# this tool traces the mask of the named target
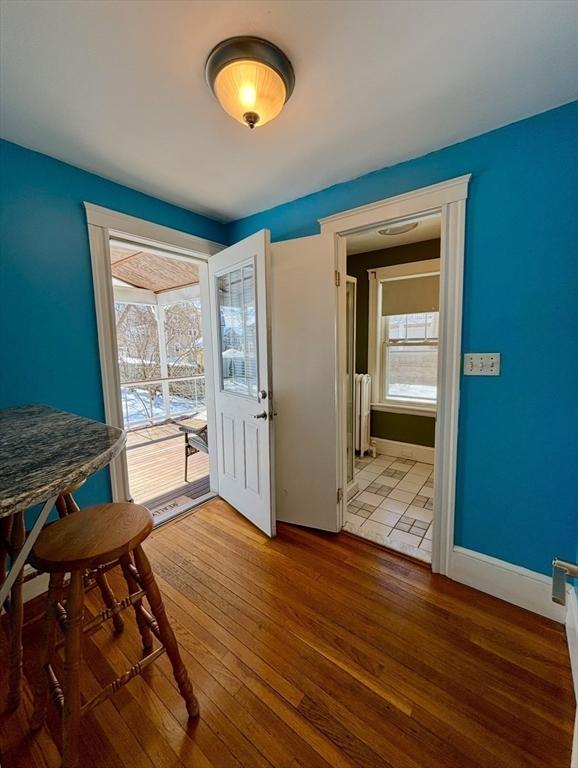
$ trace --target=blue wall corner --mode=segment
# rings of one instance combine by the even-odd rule
[[[575,558],[578,539],[578,293],[578,101],[564,106],[396,166],[390,167],[229,224],[229,242],[234,242],[263,227],[271,230],[273,241],[318,233],[318,218],[465,174],[473,173],[467,207],[464,290],[463,351],[501,351],[503,373],[497,379],[462,378],[455,535],[456,544],[547,574],[553,556]]]

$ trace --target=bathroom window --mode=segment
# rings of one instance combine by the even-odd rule
[[[437,378],[439,323],[439,259],[425,261],[370,270],[370,323],[369,356],[372,379],[372,408],[385,411],[423,413],[427,415],[435,415],[437,399]]]
[[[391,400],[435,405],[437,397],[437,368],[439,312],[430,312],[382,316],[382,354],[381,358],[382,372],[382,401]]]

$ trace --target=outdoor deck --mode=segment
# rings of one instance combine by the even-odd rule
[[[129,432],[127,440],[127,456],[130,490],[135,502],[145,504],[150,501],[181,490],[183,495],[199,495],[195,482],[209,475],[209,462],[208,455],[200,452],[190,457],[188,462],[189,470],[188,475],[189,483],[185,483],[185,435],[179,431],[178,424],[166,424]],[[191,419],[181,422],[200,427],[203,423]],[[169,438],[158,442],[159,438]]]

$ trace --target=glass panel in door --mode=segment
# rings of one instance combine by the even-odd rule
[[[226,392],[256,398],[258,389],[257,374],[256,292],[254,263],[248,263],[216,277],[220,343],[221,371],[221,389]]]

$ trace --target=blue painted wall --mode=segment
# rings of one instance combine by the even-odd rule
[[[94,418],[103,418],[103,411],[89,251],[82,200],[94,203],[221,242],[233,242],[261,228],[270,228],[274,241],[316,233],[320,217],[467,173],[473,173],[467,215],[463,350],[502,351],[503,373],[498,379],[462,379],[455,543],[547,574],[553,555],[574,560],[578,541],[578,295],[578,103],[574,103],[402,164],[387,168],[225,226],[7,142],[0,144],[0,291],[0,406],[42,401]],[[99,473],[79,496],[83,503],[109,498],[107,473]]]
[[[2,140],[0,144],[0,406],[4,407],[33,402],[42,402],[96,419],[104,418],[89,246],[83,200],[160,224],[220,242],[226,242],[227,233],[224,225],[132,190],[48,157]],[[107,500],[110,493],[108,474],[105,470],[92,479],[78,494],[83,503]]]
[[[320,217],[472,172],[467,218],[463,334],[463,351],[501,351],[503,374],[495,379],[466,377],[462,379],[455,543],[540,572],[548,573],[553,555],[575,559],[578,531],[578,101],[565,106],[419,158],[350,181],[238,221],[228,228],[231,243],[261,228],[271,229],[273,241],[318,233]]]

